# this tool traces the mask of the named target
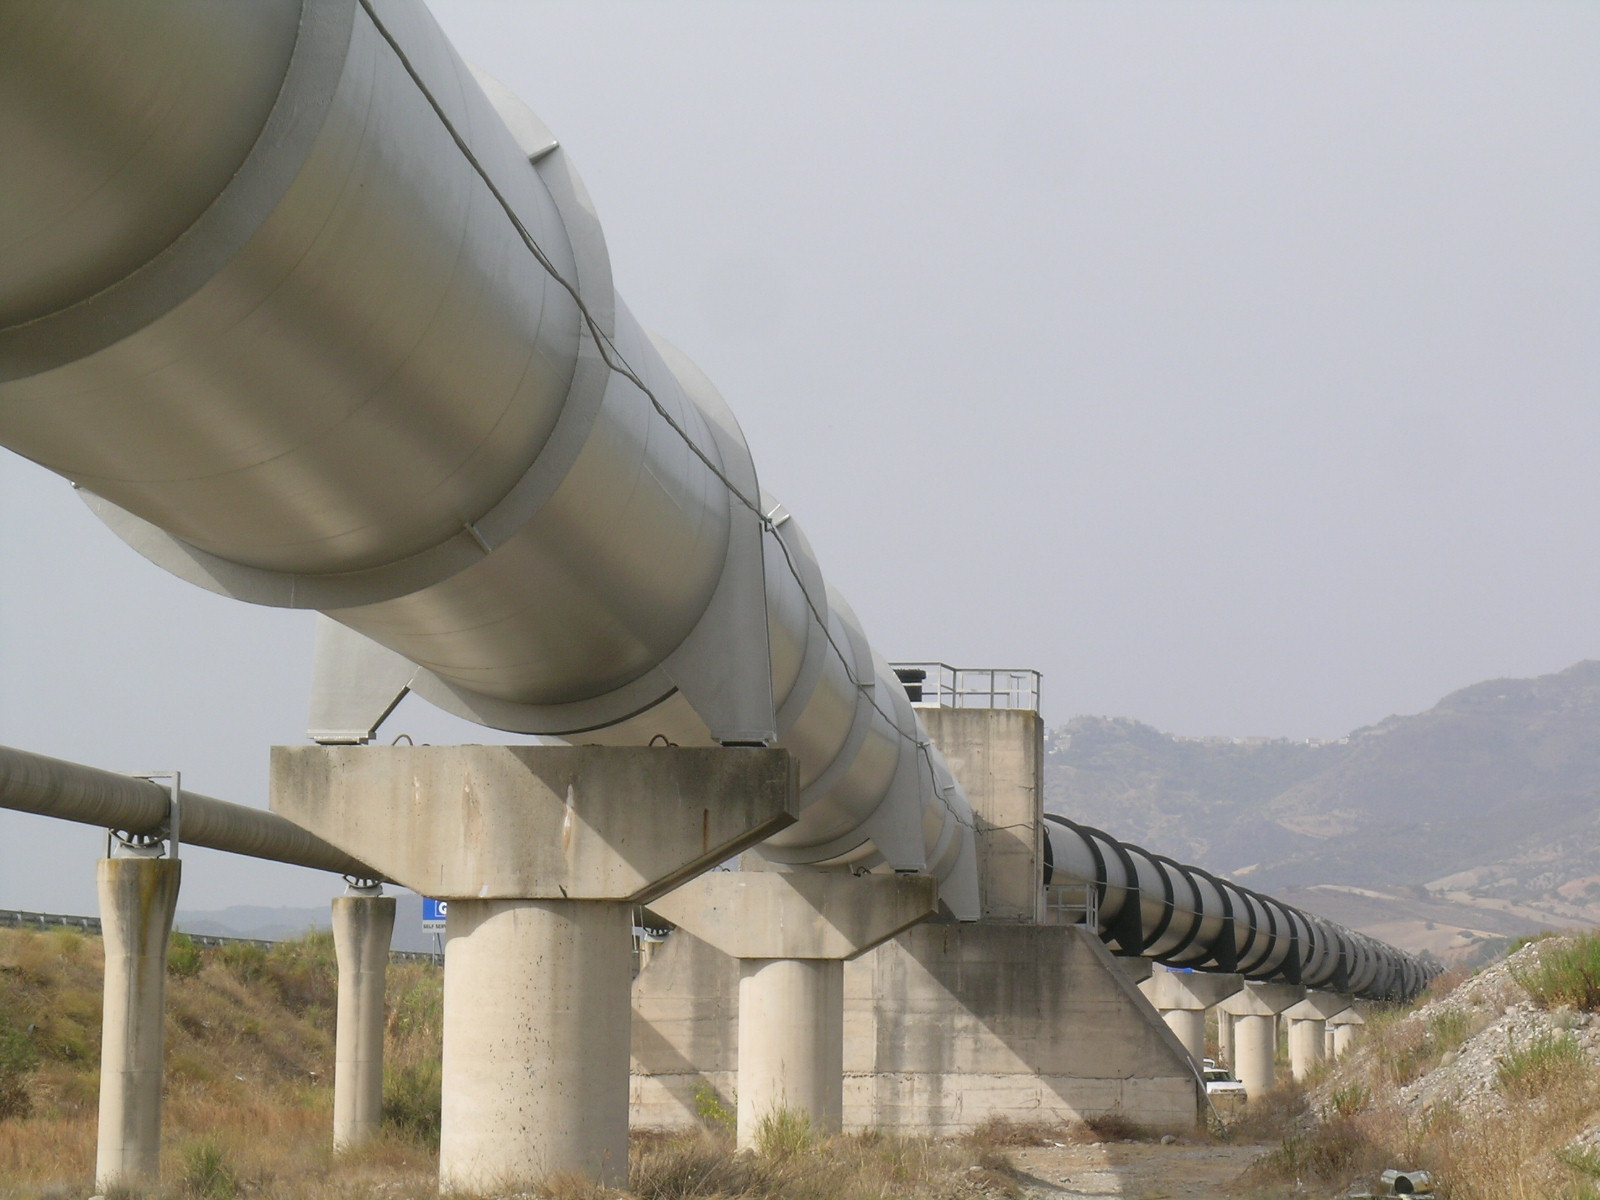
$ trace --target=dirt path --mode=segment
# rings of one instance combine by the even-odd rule
[[[1261,1145],[1210,1144],[1181,1141],[1171,1144],[1121,1143],[1018,1149],[1010,1151],[1032,1200],[1071,1198],[1075,1200],[1236,1200],[1235,1182],[1250,1163],[1268,1148]]]

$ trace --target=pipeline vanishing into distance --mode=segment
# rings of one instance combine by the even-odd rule
[[[1439,969],[1416,956],[1191,866],[1118,840],[1101,831],[1054,814],[1045,815],[1046,884],[1074,883],[1095,889],[1100,937],[1119,955],[1147,957],[1171,967],[1241,974],[1248,979],[1283,982],[1375,1000],[1407,1001],[1422,990]]]
[[[933,873],[951,916],[979,917],[973,813],[891,669],[872,649],[782,504],[762,491],[738,424],[710,382],[677,349],[643,331],[615,291],[603,231],[565,149],[505,87],[468,69],[418,0],[167,0],[158,4],[0,2],[0,444],[65,477],[124,541],[177,576],[237,600],[321,611],[311,734],[321,742],[363,742],[406,690],[486,727],[599,742],[784,746],[800,765],[800,818],[760,848],[778,864]],[[1057,874],[1094,882],[1106,935],[1126,954],[1386,994],[1408,990],[1426,971],[1408,957],[1202,873],[1065,824],[1050,830]]]

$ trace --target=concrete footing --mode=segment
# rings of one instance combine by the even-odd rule
[[[101,859],[96,867],[105,954],[103,1026],[95,1187],[102,1192],[156,1182],[159,1176],[164,1042],[164,997],[168,943],[179,890],[181,863],[174,859],[131,857]]]
[[[332,924],[338,971],[334,1095],[333,1143],[336,1150],[351,1148],[378,1134],[382,1113],[386,975],[395,917],[396,899],[382,896],[378,888],[333,899]]]

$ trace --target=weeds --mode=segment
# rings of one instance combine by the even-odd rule
[[[805,1153],[816,1143],[817,1138],[810,1119],[806,1114],[784,1108],[780,1108],[762,1118],[757,1128],[754,1141],[757,1153],[763,1158],[781,1162]]]
[[[726,1100],[708,1083],[703,1081],[695,1088],[694,1099],[697,1116],[706,1127],[724,1130],[731,1134],[736,1129],[737,1117],[736,1104]]]
[[[1535,962],[1525,969],[1513,970],[1513,977],[1540,1008],[1570,1007],[1583,1012],[1600,1011],[1600,934],[1583,934],[1545,946]]]
[[[34,1071],[38,1064],[38,1055],[28,1034],[0,1016],[0,1121],[28,1116],[32,1108],[30,1085]]]
[[[168,974],[178,978],[192,978],[199,973],[203,961],[200,948],[188,934],[179,931],[171,934],[168,947],[167,968]]]
[[[1538,1033],[1526,1046],[1513,1045],[1497,1064],[1496,1081],[1499,1088],[1510,1099],[1526,1101],[1546,1096],[1560,1086],[1589,1071],[1587,1057],[1572,1032],[1552,1033]]]
[[[207,1139],[193,1144],[184,1151],[180,1185],[185,1193],[200,1200],[233,1200],[239,1185],[238,1177],[224,1153],[214,1140]]]

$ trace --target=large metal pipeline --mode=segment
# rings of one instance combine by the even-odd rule
[[[38,814],[117,830],[126,834],[168,837],[172,834],[174,797],[170,789],[152,781],[0,746],[0,808]],[[366,879],[381,878],[370,867],[284,818],[265,811],[182,790],[176,797],[178,839],[183,843]]]
[[[971,811],[897,683],[819,570],[799,527],[759,486],[738,426],[710,383],[676,350],[645,333],[615,294],[601,228],[565,152],[534,115],[492,81],[476,79],[417,0],[171,0],[134,6],[113,0],[0,3],[0,389],[0,443],[67,478],[129,544],[184,579],[251,603],[321,610],[341,627],[327,662],[368,664],[330,687],[360,692],[373,651],[403,662],[402,684],[450,711],[498,729],[600,740],[781,744],[798,756],[802,816],[763,849],[780,862],[933,872],[957,915],[978,916]]]
[[[1377,1000],[1408,1000],[1422,991],[1437,969],[1413,955],[1209,873],[1115,839],[1101,831],[1054,814],[1045,815],[1046,884],[1076,883],[1095,890],[1099,936],[1120,955],[1149,957],[1168,966],[1241,974],[1250,979],[1280,981]]]

